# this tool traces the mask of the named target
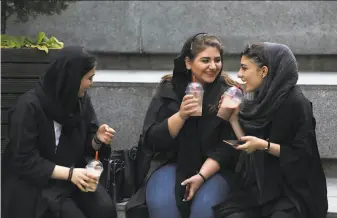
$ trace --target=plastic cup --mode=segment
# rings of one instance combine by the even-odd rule
[[[98,182],[100,177],[103,170],[103,165],[100,161],[96,160],[92,160],[86,165],[86,169],[88,174],[89,175],[93,176],[97,178],[97,180]],[[86,191],[93,192],[95,192],[97,188],[98,183],[88,183],[89,187],[86,187]]]
[[[218,116],[226,120],[229,120],[230,117],[236,108],[238,108],[241,103],[243,95],[242,91],[239,88],[235,87],[231,87],[223,94],[223,98],[217,116]]]
[[[192,82],[187,86],[185,94],[193,95],[196,100],[197,98],[197,111],[192,114],[189,115],[192,116],[202,116],[203,98],[204,92],[203,88],[201,84],[197,82]]]

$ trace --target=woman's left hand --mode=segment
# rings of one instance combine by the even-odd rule
[[[247,153],[251,153],[257,150],[265,150],[263,149],[267,148],[268,142],[262,139],[252,136],[244,136],[239,139],[246,142],[245,143],[236,147],[237,150],[243,150],[247,152]]]
[[[199,175],[197,174],[189,178],[184,181],[180,184],[186,187],[186,190],[184,198],[185,201],[189,201],[193,198],[197,191],[201,186],[204,182],[203,178]]]
[[[111,144],[113,138],[115,134],[116,133],[114,129],[110,128],[107,124],[102,124],[97,131],[97,137],[102,143],[107,144]]]

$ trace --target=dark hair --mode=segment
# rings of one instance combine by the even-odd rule
[[[86,61],[84,63],[83,68],[84,72],[83,76],[89,72],[91,70],[97,65],[97,60],[95,56],[91,53],[85,49],[83,48],[82,47],[82,51],[86,59]]]
[[[183,74],[186,78],[186,80],[191,80],[191,76],[186,67],[185,62],[185,58],[187,57],[193,60],[198,54],[204,50],[209,47],[213,47],[217,48],[220,54],[222,61],[223,53],[223,47],[221,44],[219,39],[215,36],[211,34],[203,33],[198,33],[188,38],[184,44],[180,53],[174,60],[174,73]],[[162,77],[161,83],[170,82],[173,76],[171,73]],[[224,78],[227,84],[236,84],[227,74],[223,73],[221,74]]]
[[[241,57],[244,56],[248,58],[253,60],[259,68],[260,67],[267,66],[267,63],[264,50],[264,44],[262,43],[254,43],[256,44],[251,44],[246,46],[245,50],[240,54]]]

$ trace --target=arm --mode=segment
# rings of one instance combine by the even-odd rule
[[[150,147],[157,151],[166,150],[170,150],[175,143],[176,143],[175,138],[179,132],[183,125],[183,124],[179,118],[176,113],[170,116],[170,111],[168,111],[166,107],[162,107],[157,113],[150,115],[156,117],[154,122],[145,133],[145,145]]]
[[[87,138],[85,144],[86,142],[86,150],[85,152],[86,156],[94,157],[96,151],[100,150],[100,157],[105,156],[103,157],[108,157],[110,154],[111,148],[107,146],[102,146],[103,144],[96,143],[94,140],[94,137],[97,133],[99,126],[99,125],[95,111],[90,98],[91,97],[87,96],[85,98],[86,103],[84,104],[86,108],[85,111],[86,109],[85,115],[87,119]]]
[[[230,169],[228,170],[234,169],[237,156],[237,151],[233,147],[229,146],[222,141],[224,139],[231,139],[235,138],[234,133],[231,129],[231,125],[226,121],[225,121],[220,118],[214,118],[219,120],[216,129],[212,133],[209,138],[209,143],[213,145],[210,149],[207,154],[207,158],[200,171],[201,173],[205,173],[207,175],[203,175],[208,178],[216,173],[221,169]]]
[[[186,120],[182,118],[179,112],[177,112],[168,119],[168,128],[170,135],[174,140],[183,126]]]
[[[12,115],[9,118],[9,135],[11,140],[9,145],[12,152],[12,160],[11,162],[15,171],[21,176],[29,180],[33,183],[39,186],[43,186],[47,184],[53,173],[56,173],[52,176],[60,179],[65,178],[66,169],[62,169],[61,172],[57,169],[55,170],[56,166],[54,163],[40,156],[40,153],[38,147],[38,140],[39,134],[36,121],[36,110],[31,103],[23,102],[19,102],[15,108]]]

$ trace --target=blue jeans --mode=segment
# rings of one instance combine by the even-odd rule
[[[176,206],[175,195],[175,187],[176,165],[170,164],[162,167],[153,173],[148,182],[146,188],[146,200],[150,218],[179,218],[180,214]],[[192,200],[191,212],[190,218],[213,218],[213,212],[212,207],[224,201],[227,197],[229,190],[229,186],[226,180],[221,175],[217,174],[207,180],[200,188]]]

